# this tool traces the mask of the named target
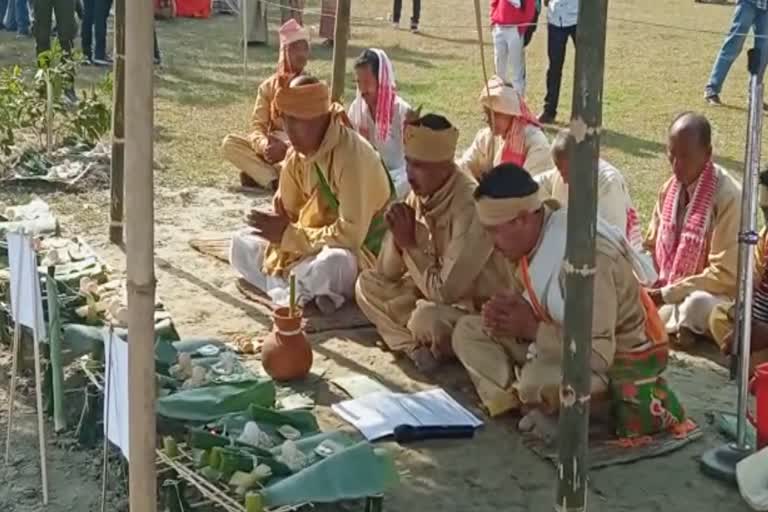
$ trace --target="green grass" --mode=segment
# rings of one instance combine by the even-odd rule
[[[717,160],[736,174],[741,174],[745,140],[747,75],[745,54],[736,62],[722,94],[727,107],[708,108],[702,100],[703,88],[723,37],[715,33],[696,33],[690,29],[723,32],[729,27],[732,5],[699,4],[689,0],[611,0],[609,9],[603,123],[602,154],[625,173],[642,216],[647,219],[659,186],[670,171],[664,154],[667,124],[677,112],[692,109],[705,112],[713,122]],[[157,24],[165,66],[157,72],[156,127],[156,159],[162,164],[156,175],[158,184],[174,187],[205,185],[223,187],[234,180],[234,171],[219,157],[218,146],[225,133],[244,130],[259,81],[271,73],[276,63],[276,46],[249,49],[249,85],[244,86],[238,22],[235,17],[223,16],[207,20],[181,19]],[[382,47],[393,59],[401,93],[411,103],[446,115],[461,129],[461,147],[468,145],[482,122],[476,99],[482,85],[482,74],[471,0],[423,0],[422,35],[393,30],[386,21],[390,1],[352,0],[353,30],[349,53],[350,62],[366,46]],[[529,105],[536,113],[541,109],[547,64],[545,27],[540,28],[527,52]],[[0,34],[0,65],[31,62],[33,58],[32,40],[17,40],[10,33]],[[561,100],[560,121],[569,118],[574,52],[569,48]],[[310,69],[316,75],[330,79],[331,51],[315,44]],[[319,0],[308,0],[306,21],[317,38]],[[98,78],[98,70],[84,69],[80,76],[81,86]],[[354,96],[353,78],[348,74],[346,98]],[[487,65],[492,69],[492,47],[486,42]],[[272,8],[271,25],[275,31],[278,13]],[[410,2],[405,2],[404,20],[410,17]],[[658,27],[653,24],[670,24],[682,29]]]

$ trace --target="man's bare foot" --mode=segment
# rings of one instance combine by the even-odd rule
[[[523,432],[528,432],[548,443],[551,443],[557,440],[558,430],[558,424],[557,417],[547,415],[538,409],[533,409],[520,420],[518,424],[518,429]]]
[[[422,346],[407,354],[408,356],[420,372],[427,374],[433,373],[438,367],[439,363],[428,347]]]

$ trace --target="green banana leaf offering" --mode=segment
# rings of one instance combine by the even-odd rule
[[[156,410],[158,415],[170,419],[192,423],[208,423],[219,419],[228,414],[244,410],[253,404],[265,407],[273,406],[275,399],[275,387],[272,379],[259,380],[227,384],[217,384],[196,388],[182,390],[177,392],[157,399]]]

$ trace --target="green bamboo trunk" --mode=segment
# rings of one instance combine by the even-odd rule
[[[116,0],[115,7],[115,50],[113,88],[112,143],[111,178],[111,200],[109,237],[111,242],[119,245],[123,244],[124,192],[124,147],[125,129],[124,125],[125,101],[125,0]]]
[[[571,131],[578,141],[571,158],[569,205],[568,228],[566,255],[567,269],[566,284],[565,326],[563,349],[563,374],[559,426],[559,452],[557,496],[554,509],[560,512],[587,511],[589,403],[591,374],[590,361],[592,339],[593,291],[597,205],[597,174],[599,154],[599,132],[601,125],[607,10],[608,0],[592,0],[580,3],[578,23]]]

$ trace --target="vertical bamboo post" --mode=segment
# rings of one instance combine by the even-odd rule
[[[153,134],[153,0],[132,0],[126,3],[126,65],[125,110],[128,114],[125,120],[125,167],[131,170],[131,179],[126,181],[126,211],[130,212],[126,232],[129,358],[129,411],[131,422],[129,437],[129,499],[131,512],[155,512],[157,498],[155,461],[156,439],[155,403],[154,332],[155,280],[154,275]]]
[[[124,182],[125,110],[125,8],[126,0],[116,0],[115,9],[115,26],[114,43],[115,53],[113,83],[112,141],[111,160],[111,194],[109,239],[113,244],[123,245]]]
[[[335,24],[333,60],[332,91],[332,101],[341,101],[344,94],[346,66],[346,58],[349,40],[350,26],[351,0],[338,0]]]
[[[566,287],[565,328],[563,348],[563,376],[560,393],[559,446],[559,460],[557,470],[557,498],[554,509],[559,512],[587,511],[587,463],[590,389],[591,380],[590,361],[592,338],[593,291],[597,203],[597,174],[601,124],[607,12],[608,0],[594,0],[580,3],[578,22],[572,116],[570,128],[577,144],[571,156],[571,188],[568,210],[580,214],[568,216],[568,229],[566,253]]]
[[[48,324],[50,357],[52,378],[54,423],[54,432],[59,433],[66,429],[66,417],[64,409],[64,395],[63,391],[64,385],[63,369],[61,357],[61,340],[58,289],[55,279],[55,267],[49,267],[47,271],[46,286],[49,320]]]

